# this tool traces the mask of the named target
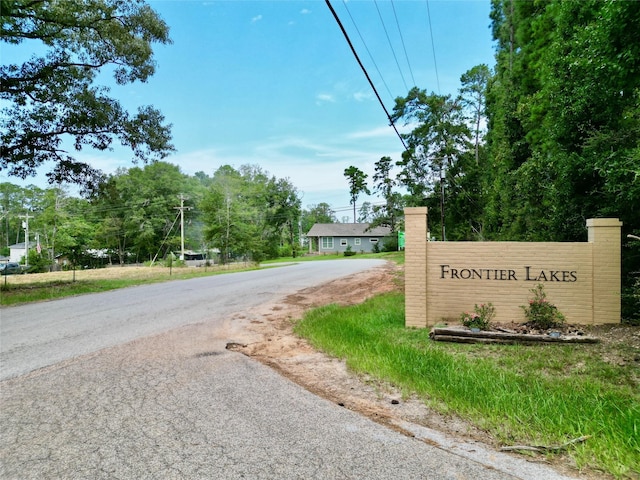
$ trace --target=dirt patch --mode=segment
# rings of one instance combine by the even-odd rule
[[[397,430],[402,430],[398,425],[402,420],[437,430],[461,441],[475,441],[496,449],[500,447],[490,434],[453,415],[442,415],[432,410],[422,401],[416,398],[405,398],[402,393],[391,385],[379,382],[369,377],[355,374],[347,369],[345,362],[318,352],[305,341],[293,334],[293,326],[306,310],[329,304],[350,305],[361,303],[372,296],[386,292],[403,290],[401,268],[391,264],[382,267],[327,283],[320,286],[302,290],[278,303],[264,306],[246,313],[247,322],[250,333],[245,342],[230,344],[228,348],[239,351],[260,361],[312,392],[329,400]],[[635,347],[640,346],[640,328],[620,325],[583,327],[585,334],[600,338],[603,349],[610,343],[624,341]],[[554,468],[565,474],[587,479],[604,478],[601,472],[593,473],[586,471],[577,472],[569,459],[558,456],[553,461]],[[546,461],[543,456],[537,461]],[[617,358],[611,360],[617,362],[622,361]],[[625,361],[636,361],[629,358]]]
[[[448,431],[461,431],[467,434],[477,433],[469,426],[453,418],[446,418],[436,415],[417,399],[404,399],[401,393],[392,387],[365,376],[358,376],[349,371],[344,362],[318,352],[305,341],[293,334],[293,324],[309,309],[329,304],[350,305],[361,303],[367,299],[379,294],[403,289],[398,267],[391,263],[383,267],[347,277],[318,286],[302,290],[285,298],[281,303],[264,306],[250,312],[249,329],[260,339],[245,345],[237,345],[233,348],[268,365],[307,389],[342,406],[361,413],[395,428],[392,419],[401,419],[426,425],[425,418],[434,415],[428,420],[428,425],[435,428],[441,426]]]

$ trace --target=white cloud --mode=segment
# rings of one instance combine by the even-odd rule
[[[343,174],[345,169],[353,164],[369,175],[370,183],[375,171],[375,164],[384,154],[396,159],[400,158],[401,146],[392,136],[396,134],[391,127],[381,126],[367,130],[349,131],[337,134],[316,132],[312,136],[296,135],[272,137],[258,143],[249,142],[240,149],[235,146],[220,146],[189,151],[182,149],[166,158],[166,162],[179,166],[181,172],[190,176],[201,170],[210,177],[222,165],[231,165],[234,169],[247,164],[256,165],[277,178],[288,178],[297,189],[302,197],[303,206],[325,202],[334,208],[349,212],[348,186]],[[86,162],[108,174],[114,173],[118,167],[130,168],[136,166],[130,161],[131,155],[126,149],[118,147],[112,152],[81,152],[76,159]],[[359,198],[358,204],[364,201],[379,202],[375,197]],[[39,184],[33,179],[25,183]],[[46,183],[42,182],[41,188],[46,188]],[[7,179],[15,184],[14,179]]]
[[[256,23],[258,21],[262,20],[263,16],[260,14],[256,16],[255,16],[251,19],[251,23]]]
[[[362,102],[360,101],[368,100],[373,98],[373,94],[370,92],[357,92],[353,94],[353,98],[357,101]]]
[[[362,130],[349,133],[347,136],[350,139],[365,139],[370,138],[391,137],[396,135],[395,132],[391,126],[381,126],[366,130]]]
[[[180,166],[182,172],[191,176],[198,171],[202,171],[211,176],[221,165],[229,165],[236,168],[246,164],[257,165],[269,174],[278,178],[288,178],[301,194],[303,206],[324,202],[329,203],[334,209],[346,209],[349,214],[349,203],[348,186],[343,174],[344,170],[351,165],[357,166],[372,178],[375,171],[375,162],[382,156],[377,149],[372,150],[369,142],[353,142],[352,135],[344,135],[328,140],[317,140],[299,136],[294,136],[271,138],[260,144],[248,144],[240,151],[236,149],[206,149],[172,155],[166,161]],[[376,202],[381,201],[373,197],[363,198],[357,202],[367,201]]]
[[[334,104],[336,100],[334,95],[325,93],[321,93],[321,94],[316,95],[316,103],[319,104],[329,102]]]
[[[300,11],[300,14],[304,15],[312,13],[311,12],[311,10],[305,8]]]

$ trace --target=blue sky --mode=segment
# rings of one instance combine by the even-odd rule
[[[288,178],[301,194],[303,207],[325,201],[333,207],[339,219],[352,216],[344,169],[354,164],[372,178],[376,161],[386,155],[398,160],[403,149],[324,0],[295,1],[238,1],[152,0],[148,2],[170,26],[171,45],[154,47],[158,70],[149,82],[118,87],[105,76],[100,79],[111,88],[111,93],[133,112],[140,105],[155,105],[173,125],[173,143],[178,151],[167,159],[189,175],[201,170],[210,175],[221,165],[255,164],[279,178]],[[331,1],[388,110],[392,111],[395,97],[405,95],[414,84],[430,92],[456,94],[461,73],[480,63],[494,65],[489,16],[490,0],[350,0]],[[122,148],[109,152],[82,151],[79,157],[110,174],[118,167],[130,167],[131,154]],[[3,45],[4,62],[14,57]],[[357,203],[380,200],[373,197],[361,197]],[[0,181],[17,181],[0,173]],[[26,183],[39,183],[39,179],[29,179]]]

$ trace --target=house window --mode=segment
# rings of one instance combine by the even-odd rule
[[[359,246],[361,245],[361,239],[359,238],[355,238],[354,241],[354,245]]]
[[[333,249],[334,247],[333,237],[322,237],[322,249]]]
[[[370,238],[370,243],[378,243],[378,238]]]
[[[345,246],[347,246],[348,242],[347,243],[347,239],[344,239],[344,238],[340,240],[340,245],[344,247]]]

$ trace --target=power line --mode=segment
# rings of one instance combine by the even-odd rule
[[[381,99],[379,94],[368,73],[361,61],[345,29],[337,14],[333,8],[329,0],[325,0],[326,4],[330,10],[334,18],[338,24],[354,56],[366,77],[389,121],[401,142],[405,150],[409,150],[404,140],[394,124],[393,120]]]
[[[417,86],[415,80],[409,59],[406,47],[402,33],[399,23],[398,18],[393,0],[391,0],[391,4],[396,22],[396,26],[397,26],[401,41],[405,56],[411,77],[412,78],[413,86]]]
[[[394,49],[385,25],[382,15],[378,6],[377,0],[373,0],[384,31],[391,50],[394,59],[396,64],[402,80],[406,91],[409,90],[403,74],[401,69]]]
[[[162,241],[157,253],[156,254],[151,262],[152,266],[155,262],[159,254],[167,239],[171,233],[175,224],[180,216],[181,212],[179,212],[173,222],[169,230],[166,235]]]
[[[431,40],[432,50],[434,63],[434,67],[436,76],[436,81],[438,90],[438,94],[440,94],[440,87],[438,71],[436,59],[435,46],[433,38],[433,31],[432,27],[431,20],[429,5],[429,0],[426,0],[426,4],[428,20],[430,36]]]
[[[349,9],[346,0],[343,0],[343,4],[345,9],[349,15],[354,26],[370,58],[380,77],[382,82],[386,89],[392,101],[395,98],[391,92],[389,88],[368,47]]]

